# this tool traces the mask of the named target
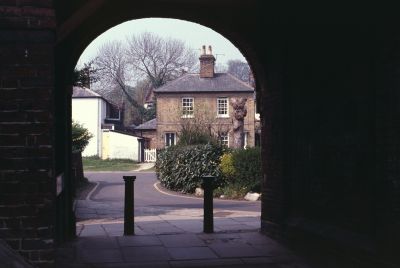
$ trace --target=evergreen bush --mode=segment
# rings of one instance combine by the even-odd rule
[[[87,129],[80,124],[78,123],[73,121],[72,124],[72,151],[80,151],[82,152],[88,144],[90,139],[94,136]]]
[[[207,144],[205,145],[179,146],[172,146],[162,150],[157,154],[156,169],[158,178],[164,187],[176,191],[180,191],[186,193],[193,193],[197,187],[201,187],[202,180],[202,176],[209,175],[215,176],[215,187],[221,186],[223,183],[223,179],[220,172],[219,167],[221,157],[224,152],[224,148],[220,146],[212,144]]]
[[[245,194],[250,191],[260,192],[262,179],[261,154],[259,146],[254,148],[240,149],[236,149],[224,154],[221,159],[220,169],[225,180],[227,184],[221,189],[224,194],[237,197]]]
[[[260,192],[261,190],[262,173],[261,158],[261,151],[259,147],[255,147],[251,148],[243,149],[236,150],[232,152],[232,156],[235,170],[234,176],[236,182],[238,182],[249,191]]]

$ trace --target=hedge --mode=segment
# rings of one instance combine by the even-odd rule
[[[205,175],[211,175],[215,176],[215,187],[223,185],[223,179],[219,167],[221,157],[223,154],[225,149],[219,145],[205,144],[207,145],[179,146],[172,146],[159,152],[157,156],[156,166],[157,176],[163,186],[174,191],[179,191],[187,193],[193,193],[197,187],[201,187],[202,180],[201,177]]]
[[[253,147],[255,148],[239,149],[235,149],[230,151],[226,153],[222,156],[221,161],[220,167],[222,174],[226,179],[226,184],[232,188],[240,189],[244,192],[252,191],[256,192],[260,192],[261,188],[262,175],[261,158],[261,152],[259,147]]]

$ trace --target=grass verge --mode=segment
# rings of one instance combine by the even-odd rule
[[[127,159],[109,159],[103,160],[97,157],[83,157],[82,159],[83,163],[83,167],[84,171],[130,171],[135,169],[138,168],[138,164],[135,161]]]

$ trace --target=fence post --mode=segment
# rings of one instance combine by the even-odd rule
[[[213,185],[214,177],[209,175],[203,177],[204,200],[204,211],[203,232],[206,233],[213,233],[214,231],[213,216]]]
[[[125,182],[125,194],[124,215],[124,235],[134,235],[134,181],[136,180],[136,176],[123,176],[123,178]]]

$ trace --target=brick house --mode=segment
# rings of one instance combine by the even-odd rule
[[[157,119],[155,118],[141,124],[133,129],[133,133],[134,133],[138,136],[142,137],[144,140],[144,148],[147,149],[151,149],[156,148],[156,139]]]
[[[230,104],[230,99],[240,97],[246,98],[247,115],[244,120],[245,146],[255,146],[255,116],[254,89],[248,84],[227,73],[215,73],[214,69],[215,63],[215,58],[212,54],[210,45],[206,54],[204,45],[200,59],[200,73],[188,73],[175,80],[168,83],[154,90],[157,106],[156,148],[161,148],[175,144],[179,138],[179,134],[183,124],[204,124],[204,127],[209,127],[213,133],[217,135],[223,144],[230,146],[233,144],[232,134],[233,110]]]

